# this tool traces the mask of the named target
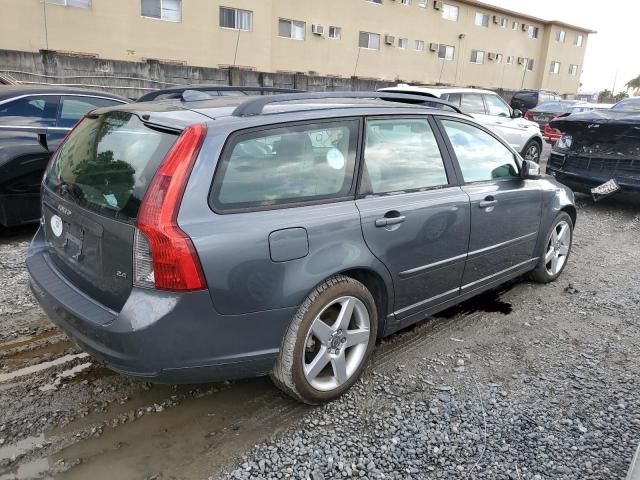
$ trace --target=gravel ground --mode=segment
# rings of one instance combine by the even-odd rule
[[[345,398],[310,412],[298,426],[256,447],[225,478],[379,478],[608,479],[623,478],[640,437],[640,394],[638,390],[640,331],[639,208],[608,203],[595,206],[583,199],[576,234],[574,252],[564,276],[551,285],[517,284],[497,298],[485,297],[480,301],[489,311],[461,318],[454,337],[450,329],[431,335],[430,342],[394,359],[401,364],[372,369]]]
[[[99,479],[124,478],[353,478],[622,479],[640,437],[640,394],[637,387],[640,345],[640,206],[604,202],[597,204],[581,199],[572,258],[560,280],[544,287],[521,280],[379,342],[370,367],[360,382],[343,399],[314,409],[291,401],[264,379],[193,386],[152,385],[113,374],[82,353],[44,316],[31,297],[22,263],[32,230],[0,238],[0,480],[31,478]],[[24,368],[42,369],[12,378]]]

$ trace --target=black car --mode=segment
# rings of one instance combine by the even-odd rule
[[[562,135],[552,152],[546,170],[561,182],[577,191],[597,195],[615,193],[619,191],[633,193],[636,198],[640,192],[640,98],[621,100],[609,110],[595,110],[558,118],[550,122],[550,127],[560,130]]]
[[[102,92],[89,90],[48,86],[38,87],[12,86],[0,86],[0,228],[36,222],[40,216],[40,184],[49,156],[82,116],[96,108],[128,103],[127,99]]]
[[[514,110],[517,109],[524,113],[533,108],[543,103],[561,100],[561,98],[555,92],[540,90],[520,90],[514,94],[511,100],[510,105]]]

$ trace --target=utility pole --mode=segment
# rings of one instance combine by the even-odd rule
[[[523,75],[522,80],[521,89],[524,89],[525,79],[529,64],[529,58],[525,58],[523,64],[524,66],[523,71]]]
[[[42,1],[43,9],[44,27],[45,37],[45,41],[46,49],[49,50],[48,32],[47,19],[46,1]]]

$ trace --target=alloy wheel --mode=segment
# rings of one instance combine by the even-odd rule
[[[344,296],[334,300],[323,308],[321,312],[315,317],[310,327],[305,340],[305,350],[302,358],[304,375],[309,384],[318,391],[330,391],[342,385],[355,373],[365,357],[370,339],[370,319],[368,311],[363,302],[354,296]]]
[[[540,151],[539,147],[537,143],[533,143],[526,149],[525,154],[525,160],[531,161],[538,162],[540,158]]]
[[[558,222],[552,231],[549,239],[545,257],[545,266],[548,274],[552,276],[558,275],[565,265],[571,246],[571,228],[567,222],[563,220]]]

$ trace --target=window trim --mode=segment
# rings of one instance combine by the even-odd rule
[[[341,37],[342,31],[342,27],[331,25],[328,28],[327,34],[327,38],[333,40],[340,40],[343,38]],[[337,36],[331,36],[330,31],[331,33],[332,29],[334,29],[334,32],[338,32]]]
[[[362,128],[362,134],[360,142],[360,151],[358,161],[358,181],[355,200],[366,198],[394,196],[395,197],[402,195],[419,193],[453,187],[460,186],[460,182],[458,173],[450,156],[446,145],[433,114],[397,114],[393,115],[371,115],[363,117]],[[375,193],[363,191],[362,182],[363,172],[365,160],[364,155],[366,140],[367,122],[370,120],[414,120],[416,119],[423,119],[427,121],[433,133],[441,155],[447,178],[448,184],[439,186],[427,187],[391,192]]]
[[[454,168],[459,179],[459,186],[469,185],[486,184],[493,182],[511,182],[515,180],[523,180],[522,175],[522,161],[520,155],[500,137],[482,125],[467,120],[467,119],[451,116],[447,116],[440,114],[435,114],[433,117],[440,131],[452,162]],[[466,124],[478,128],[491,136],[504,146],[513,154],[514,160],[518,169],[519,177],[493,179],[487,180],[481,180],[469,182],[465,181],[455,150],[449,139],[444,126],[442,120],[452,121]]]
[[[278,19],[278,32],[277,37],[291,40],[300,41],[305,41],[307,37],[307,33],[306,28],[307,22],[305,21],[296,20],[288,18],[280,17]],[[298,38],[291,36],[284,36],[280,35],[279,29],[279,25],[281,21],[286,21],[290,22],[291,26],[291,34],[293,34],[293,22],[302,23],[304,26],[304,33],[303,38]]]
[[[472,64],[481,65],[485,63],[486,56],[486,52],[481,50],[473,49],[471,51],[471,57],[472,55],[473,57],[473,52],[476,52],[476,61],[472,60],[472,57],[470,59],[470,63]],[[480,53],[482,53],[482,61],[478,62],[477,60],[479,52]]]
[[[460,8],[459,6],[445,3],[443,3],[442,9],[441,18],[445,20],[457,22],[459,20],[460,12]],[[447,7],[451,8],[456,10],[456,16],[454,20],[454,18],[450,18],[447,16],[445,16],[445,9],[446,11]]]
[[[455,46],[451,45],[441,44],[438,47],[437,56],[438,60],[447,61],[453,61],[455,58]],[[448,48],[452,48],[452,54],[451,58],[448,58],[446,54]],[[445,56],[443,57],[440,56],[440,51],[441,47],[445,47]]]
[[[93,0],[87,0],[87,4],[86,6],[78,5],[69,5],[69,0],[61,0],[65,3],[57,3],[53,0],[44,0],[45,5],[49,5],[60,6],[68,8],[74,8],[91,9],[92,7]]]
[[[485,13],[478,11],[476,11],[476,13],[474,17],[474,25],[478,27],[487,28],[489,28],[490,20],[490,14]],[[481,15],[483,19],[482,23],[480,24],[477,23],[479,14],[480,15]],[[487,23],[485,26],[484,21],[485,17],[487,21]]]
[[[366,31],[359,31],[358,34],[358,48],[363,49],[365,49],[375,51],[379,51],[383,41],[382,34]],[[364,47],[360,45],[360,34],[363,34],[361,33],[366,33],[369,37],[368,36],[369,40],[371,35],[377,35],[378,37],[378,48],[374,48],[367,46],[368,47]],[[370,42],[368,40],[368,45],[369,45]]]
[[[286,209],[315,205],[329,204],[355,200],[360,178],[360,167],[364,132],[363,128],[364,122],[362,116],[335,117],[314,119],[308,119],[301,121],[291,121],[267,124],[231,131],[227,136],[217,160],[207,197],[207,203],[210,210],[217,214],[222,215]],[[291,127],[300,127],[306,125],[314,125],[326,123],[331,123],[357,121],[356,148],[354,166],[354,171],[350,188],[346,195],[341,197],[335,196],[310,200],[289,201],[278,204],[266,205],[253,205],[245,207],[227,208],[217,202],[216,196],[219,191],[216,184],[216,178],[224,173],[223,169],[228,165],[227,161],[237,138],[244,135],[264,131],[268,131]]]

